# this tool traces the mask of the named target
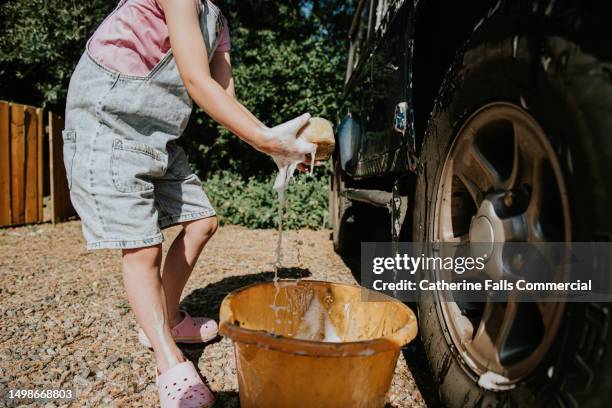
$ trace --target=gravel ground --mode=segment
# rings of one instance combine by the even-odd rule
[[[78,221],[53,226],[49,224],[0,230],[0,366],[0,398],[10,389],[28,389],[73,388],[78,396],[69,406],[154,407],[157,401],[152,354],[137,342],[136,324],[125,297],[121,281],[119,251],[86,252]],[[250,283],[271,279],[276,233],[272,230],[250,230],[241,227],[230,226],[220,228],[205,250],[185,290],[184,306],[190,313],[218,318],[218,305],[228,292]],[[353,283],[354,279],[342,260],[333,251],[328,231],[303,231],[288,231],[284,240],[284,264],[288,267],[284,277],[301,277]],[[219,339],[202,347],[188,346],[183,349],[188,358],[195,362],[216,395],[219,407],[237,407],[238,403],[236,371],[231,342],[226,339]],[[390,394],[390,406],[399,407],[425,406],[423,399],[404,360],[400,357]],[[178,227],[166,230],[167,243],[178,233]],[[0,406],[7,403],[0,399]]]

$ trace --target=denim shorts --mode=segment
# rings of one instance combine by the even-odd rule
[[[192,109],[192,103],[180,79],[174,59],[168,56],[146,77],[131,77],[110,71],[98,63],[86,52],[81,59],[71,79],[67,100],[66,127],[63,133],[64,147],[64,161],[72,202],[82,221],[82,227],[88,249],[117,248],[136,248],[157,245],[163,241],[162,228],[182,222],[214,216],[215,212],[201,185],[201,181],[191,169],[184,151],[175,141],[183,132]]]

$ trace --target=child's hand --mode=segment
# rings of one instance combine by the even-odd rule
[[[294,119],[272,128],[268,128],[264,130],[264,142],[260,149],[271,156],[278,162],[288,163],[297,161],[302,162],[306,160],[306,155],[315,151],[316,145],[296,137],[299,130],[307,123],[310,118],[310,114],[306,113]]]

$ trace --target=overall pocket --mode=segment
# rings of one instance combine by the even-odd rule
[[[62,130],[63,148],[63,159],[65,167],[67,183],[70,190],[72,187],[72,169],[76,152],[76,132],[72,130]]]
[[[113,142],[111,158],[111,169],[113,182],[117,190],[124,193],[137,192],[153,191],[154,186],[150,179],[163,176],[166,170],[167,160],[167,155],[160,151],[146,144],[116,138]]]

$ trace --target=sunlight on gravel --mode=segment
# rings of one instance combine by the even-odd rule
[[[152,353],[137,342],[136,324],[126,300],[121,280],[119,251],[86,252],[78,221],[56,225],[43,225],[0,230],[0,377],[0,396],[9,388],[47,389],[52,388],[74,388],[78,397],[70,406],[153,407],[158,405]],[[272,278],[276,233],[272,230],[249,230],[244,227],[221,227],[203,253],[185,290],[183,304],[192,315],[205,315],[218,319],[218,306],[227,293],[244,285]],[[288,231],[284,237],[284,262],[288,269],[283,277],[297,277],[354,283],[350,270],[333,250],[328,231]],[[216,395],[219,407],[238,407],[236,371],[231,343],[226,339],[217,339],[204,347],[191,346],[182,348],[188,358],[196,363]],[[404,360],[400,357],[390,395],[391,407],[409,407],[425,405]],[[166,231],[166,243],[170,242],[179,230],[175,227]]]

